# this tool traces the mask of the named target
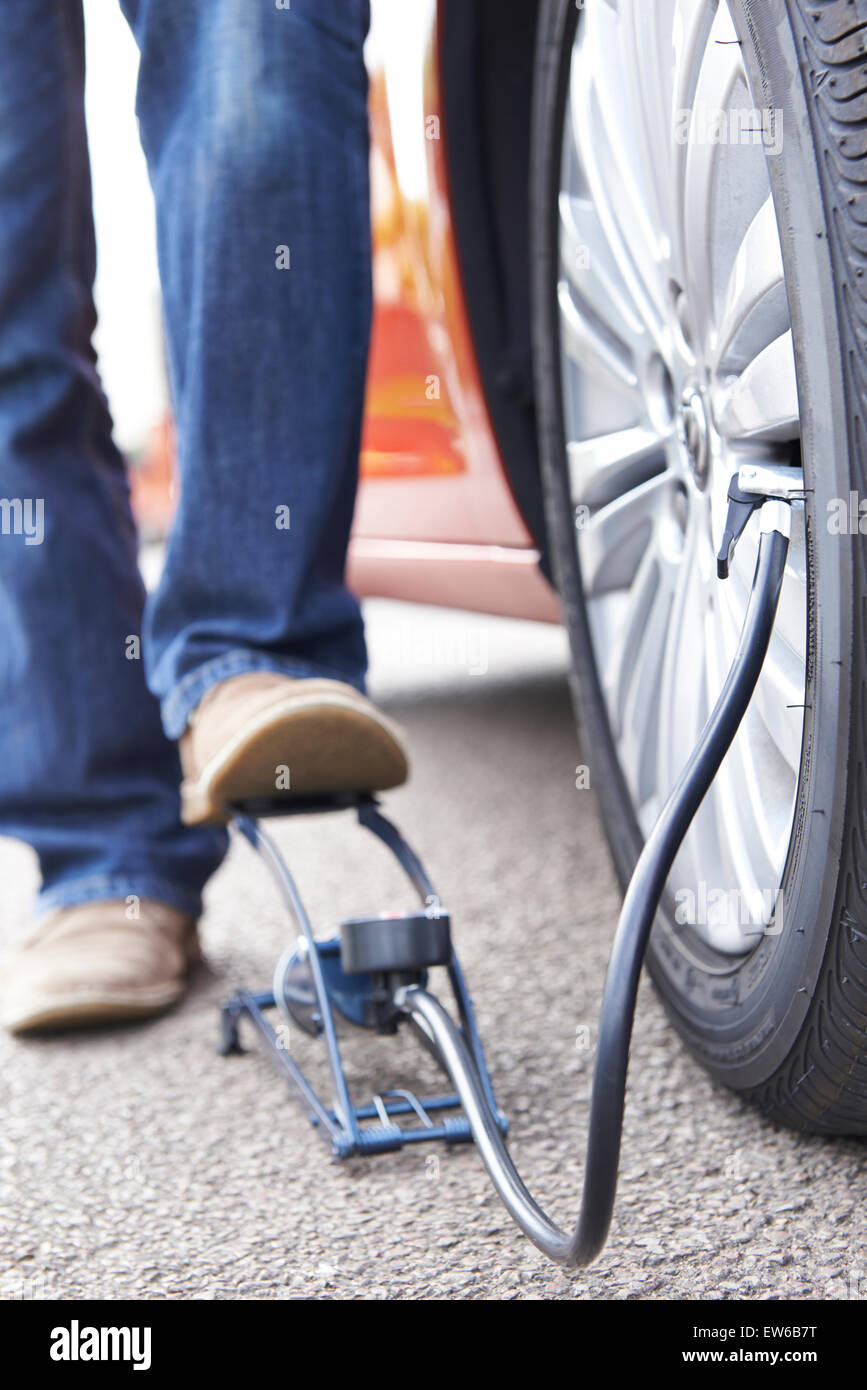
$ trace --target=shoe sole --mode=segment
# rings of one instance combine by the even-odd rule
[[[242,727],[204,767],[198,781],[181,785],[182,820],[189,825],[226,823],[230,818],[229,804],[253,799],[350,792],[382,791],[404,783],[409,771],[395,725],[377,713],[342,695],[330,693],[291,697],[269,708]],[[290,787],[278,787],[277,781],[281,768],[288,768]]]
[[[180,999],[184,992],[184,985],[173,984],[139,991],[127,996],[97,992],[88,993],[79,991],[71,995],[44,996],[25,1009],[21,1007],[2,1016],[2,1026],[9,1032],[16,1035],[25,1033],[89,1027],[95,1024],[145,1019],[163,1012]]]

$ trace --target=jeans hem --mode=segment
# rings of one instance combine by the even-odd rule
[[[350,685],[364,693],[364,680],[354,679],[345,672],[336,671],[320,665],[244,650],[237,650],[210,660],[184,677],[176,688],[161,704],[163,727],[168,738],[178,740],[186,728],[190,717],[205,695],[213,686],[238,675],[261,671],[266,671],[297,678],[323,678],[336,680]]]
[[[157,877],[114,874],[93,876],[61,883],[39,893],[35,908],[36,917],[51,911],[87,902],[123,900],[131,896],[151,899],[175,908],[197,919],[202,914],[202,897],[200,892]]]

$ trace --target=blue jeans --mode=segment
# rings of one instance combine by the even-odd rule
[[[158,592],[145,603],[126,478],[91,347],[95,253],[83,101],[84,27],[78,0],[3,0],[0,4],[0,831],[34,847],[43,873],[39,909],[96,899],[146,895],[198,913],[202,887],[225,853],[226,832],[180,825],[176,741],[206,690],[226,677],[257,670],[330,675],[364,688],[366,656],[359,606],[344,586],[344,564],[355,494],[371,305],[366,78],[362,52],[369,0],[292,0],[288,10],[269,0],[124,0],[123,8],[142,52],[136,108],[156,201],[159,256],[180,468],[180,503]]]

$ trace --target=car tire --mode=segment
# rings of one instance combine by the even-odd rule
[[[735,956],[717,953],[676,922],[670,908],[660,913],[648,952],[648,967],[671,1020],[685,1043],[718,1080],[749,1098],[771,1118],[793,1127],[825,1134],[867,1134],[867,562],[864,537],[833,532],[828,520],[840,499],[867,497],[864,410],[867,375],[867,0],[727,0],[751,86],[764,108],[783,112],[785,135],[779,155],[768,162],[784,267],[798,378],[802,457],[807,493],[804,520],[807,561],[805,710],[797,791],[781,886],[786,909],[782,931],[765,933],[750,952]],[[610,0],[542,0],[539,23],[534,94],[531,173],[534,356],[540,449],[552,559],[572,648],[572,687],[580,733],[619,882],[626,885],[644,839],[620,763],[594,647],[575,525],[575,502],[568,469],[558,284],[561,251],[558,211],[573,45],[585,12]]]

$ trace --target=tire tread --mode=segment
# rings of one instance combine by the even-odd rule
[[[830,934],[814,995],[797,1044],[782,1068],[764,1085],[746,1093],[768,1116],[795,1128],[830,1134],[867,1134],[867,766],[867,649],[867,552],[853,539],[853,577],[856,594],[862,595],[851,667],[853,702],[849,763],[850,773],[841,868]],[[812,101],[813,131],[828,214],[827,227],[845,339],[843,354],[849,400],[859,404],[851,410],[850,456],[854,460],[852,486],[863,496],[865,447],[863,412],[867,383],[867,0],[793,0],[791,20],[799,42],[802,77]]]

